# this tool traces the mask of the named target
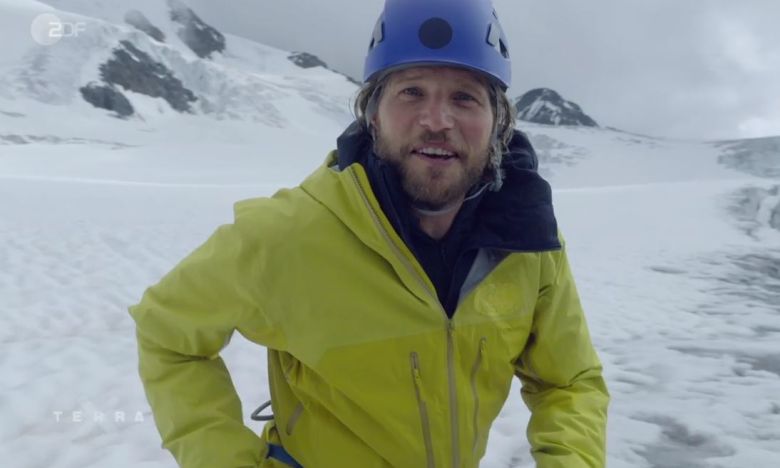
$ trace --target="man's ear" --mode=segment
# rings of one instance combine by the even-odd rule
[[[369,124],[369,128],[375,129],[379,129],[379,125],[378,112],[374,112],[374,113],[371,118]]]
[[[369,125],[368,128],[368,132],[371,137],[372,140],[376,141],[377,133],[377,128],[373,118],[372,121]]]
[[[376,136],[378,131],[379,125],[379,120],[377,116],[378,112],[374,112],[370,119],[367,123],[368,131],[372,139],[376,140]]]

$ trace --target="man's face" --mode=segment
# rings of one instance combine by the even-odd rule
[[[444,67],[416,67],[393,73],[384,87],[373,122],[375,129],[377,156],[398,168],[403,187],[418,208],[437,210],[462,200],[469,188],[480,180],[486,166],[493,123],[493,113],[486,84],[474,73],[460,69]]]

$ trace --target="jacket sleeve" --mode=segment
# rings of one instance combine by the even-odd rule
[[[264,345],[279,345],[279,340],[259,301],[259,267],[263,262],[258,253],[257,243],[251,223],[242,221],[237,215],[235,224],[222,226],[202,245],[180,263],[157,284],[146,291],[140,303],[130,308],[130,314],[135,321],[139,356],[139,373],[165,448],[169,450],[182,468],[245,467],[258,467],[267,449],[256,434],[243,424],[241,404],[227,369],[219,353],[236,329],[251,340]]]
[[[516,372],[522,383],[522,397],[532,413],[527,432],[532,453],[538,468],[601,468],[605,466],[606,424],[609,396],[602,374],[602,367],[590,339],[584,315],[564,248],[559,251],[542,255],[542,278],[549,278],[542,283],[535,308],[532,332],[525,350],[516,364]]]

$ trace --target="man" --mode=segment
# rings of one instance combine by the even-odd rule
[[[341,136],[325,164],[294,189],[237,204],[234,224],[224,226],[151,289],[131,312],[137,324],[141,376],[164,444],[182,467],[476,467],[484,454],[490,428],[505,401],[515,374],[523,383],[522,395],[532,414],[527,433],[538,468],[603,467],[605,462],[605,425],[608,396],[553,215],[549,185],[536,173],[537,160],[526,137],[515,129],[505,90],[511,82],[506,40],[489,0],[388,0],[374,32],[366,62],[364,86],[356,102],[357,121]],[[243,424],[240,402],[219,353],[234,331],[267,348],[273,417],[259,437]]]

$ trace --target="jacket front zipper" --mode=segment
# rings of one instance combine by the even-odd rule
[[[423,433],[424,442],[426,450],[427,464],[427,468],[434,468],[435,464],[430,427],[430,423],[426,404],[422,396],[422,381],[419,366],[418,354],[414,351],[411,355],[411,362],[412,376],[415,388],[415,392],[417,399]]]
[[[454,345],[453,340],[454,324],[452,320],[447,317],[447,361],[450,401],[450,412],[452,428],[451,434],[453,457],[453,467],[460,468],[459,431],[458,412],[457,391],[455,378],[454,361]],[[446,312],[442,309],[446,317]]]
[[[375,224],[384,238],[398,258],[433,300],[433,304],[437,304],[446,324],[447,344],[447,367],[450,404],[451,432],[452,464],[454,468],[460,468],[459,430],[457,392],[455,377],[454,348],[453,336],[454,330],[454,323],[441,303],[435,290],[428,286],[424,278],[414,267],[412,263],[396,244],[381,222],[379,215],[371,205],[365,190],[354,170],[350,168],[350,173],[367,208]]]
[[[486,346],[486,337],[482,337],[479,343],[478,354],[471,372],[471,385],[474,404],[473,426],[474,430],[474,440],[472,450],[472,455],[476,458],[480,435],[479,430],[479,408],[480,410],[479,393],[477,387],[477,376],[482,365],[482,362],[484,358]]]

